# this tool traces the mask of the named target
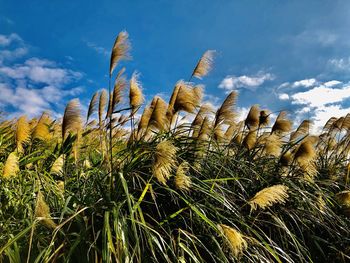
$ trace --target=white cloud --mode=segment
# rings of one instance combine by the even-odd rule
[[[314,112],[313,123],[314,121],[314,127],[315,132],[320,131],[321,129],[331,117],[336,117],[338,118],[346,115],[350,112],[350,108],[343,108],[339,105],[332,105],[328,106],[324,106],[317,108]]]
[[[317,87],[316,87],[304,92],[299,92],[292,95],[291,97],[293,101],[292,104],[306,104],[312,107],[318,107],[334,103],[339,103],[345,99],[350,97],[350,85],[339,88],[333,88],[322,85]]]
[[[44,111],[51,110],[55,108],[63,108],[62,102],[69,97],[75,96],[83,91],[82,87],[71,87],[72,83],[78,80],[82,77],[82,73],[60,66],[56,62],[46,59],[32,57],[20,63],[13,64],[12,60],[16,58],[20,58],[28,52],[25,44],[18,35],[13,34],[8,36],[1,35],[0,42],[6,48],[0,51],[0,105],[3,111],[9,111],[12,117],[19,114],[25,114],[31,117],[39,115]],[[8,49],[9,44],[13,50]],[[55,116],[58,115],[54,112]]]
[[[304,107],[296,111],[296,117],[300,119],[307,114],[310,119],[314,122],[314,132],[319,132],[320,130],[328,120],[329,118],[334,117],[340,117],[345,115],[350,112],[350,108],[343,107],[342,102],[350,97],[350,85],[348,84],[344,85],[340,87],[341,82],[336,80],[332,80],[318,86],[310,89],[304,92],[298,92],[290,96],[292,100],[292,104],[303,106]]]
[[[317,83],[316,79],[312,78],[310,79],[306,79],[298,81],[295,81],[292,85],[292,87],[309,87],[313,86]]]
[[[13,33],[9,35],[1,35],[0,33],[0,46],[7,46],[13,43],[14,42],[22,42],[22,40],[17,34]]]
[[[254,90],[259,86],[261,85],[266,81],[275,79],[273,75],[269,73],[265,73],[259,72],[257,75],[253,76],[241,75],[243,76],[227,76],[223,79],[219,85],[219,88],[226,89],[224,90],[230,91],[235,90],[235,89],[244,87],[245,88]]]
[[[325,85],[327,87],[331,87],[336,86],[342,83],[342,82],[335,80],[330,81],[326,82],[322,85]]]
[[[278,94],[278,98],[281,100],[289,100],[289,95],[286,93],[280,93],[282,94]]]
[[[0,66],[0,75],[13,79],[18,80],[23,79],[27,79],[35,83],[44,83],[44,84],[61,86],[74,80],[80,79],[83,75],[79,72],[73,71],[69,69],[62,68],[55,66],[54,62],[44,59],[35,58],[31,58],[22,64],[18,64],[14,66]]]

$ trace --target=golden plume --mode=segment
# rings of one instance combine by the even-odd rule
[[[62,138],[64,139],[68,132],[79,133],[81,133],[80,132],[82,128],[82,121],[80,111],[80,104],[78,99],[72,99],[67,105],[65,109],[65,110],[62,123]]]
[[[123,91],[127,85],[127,83],[126,78],[122,75],[125,70],[125,68],[122,68],[118,73],[118,74],[115,81],[113,90],[110,95],[109,97],[108,110],[107,108],[106,118],[109,118],[113,113],[117,104],[119,104],[122,100],[122,93]]]
[[[330,131],[333,126],[334,122],[338,119],[335,117],[331,117],[326,123],[323,128],[324,131]]]
[[[23,152],[23,147],[30,139],[30,127],[28,122],[26,116],[22,116],[17,120],[16,127],[16,141],[17,151],[19,152]]]
[[[234,113],[234,108],[236,101],[237,93],[234,91],[232,91],[226,98],[222,105],[221,106],[217,111],[215,117],[214,127],[215,127],[220,124],[230,124],[235,121],[234,120],[236,116],[235,111]]]
[[[271,206],[276,203],[280,203],[284,204],[285,203],[287,198],[288,198],[288,187],[283,185],[273,185],[275,186],[268,187],[263,189],[257,193],[255,195],[253,198],[249,200],[249,206],[250,204],[252,210],[256,210],[258,207],[262,209],[264,209],[267,207]]]
[[[166,114],[167,120],[168,118],[169,123],[172,123],[172,121],[174,114],[174,108],[175,102],[177,98],[179,90],[181,86],[176,83],[169,101],[168,108]]]
[[[3,170],[3,177],[6,178],[10,178],[16,176],[16,175],[19,171],[19,159],[16,153],[15,152],[11,152],[13,153],[10,153],[5,163]]]
[[[107,102],[107,97],[108,95],[106,90],[104,89],[103,89],[100,94],[99,101],[98,115],[99,117],[99,126],[101,130],[103,125],[103,123],[102,125],[103,120],[102,116],[105,110],[105,109]]]
[[[184,111],[189,113],[193,113],[198,105],[200,105],[202,99],[203,93],[202,95],[203,90],[202,86],[197,86],[193,87],[188,83],[182,82],[184,81],[179,81],[176,86],[179,86],[178,93],[175,100],[174,107],[174,113],[176,113],[179,111]]]
[[[243,146],[249,150],[251,150],[255,145],[257,141],[257,134],[256,130],[252,131],[249,131],[248,133],[243,140],[242,145],[243,143]]]
[[[91,99],[88,110],[87,115],[86,123],[87,121],[88,123],[89,118],[96,110],[98,101],[98,97],[99,93],[97,92],[95,93],[94,93]]]
[[[259,106],[257,105],[253,105],[250,109],[248,114],[245,120],[245,124],[248,128],[249,130],[253,130],[257,128],[258,128],[259,124],[260,113]]]
[[[208,104],[203,104],[200,108],[191,124],[191,128],[193,131],[193,137],[198,137],[198,133],[201,126],[206,115],[208,115],[211,111],[212,113],[212,107]]]
[[[54,162],[50,170],[50,173],[58,175],[61,175],[63,171],[64,160],[64,156],[63,154],[59,156]]]
[[[162,131],[167,129],[169,125],[168,121],[166,117],[167,107],[168,109],[167,103],[161,98],[157,96],[153,98],[154,102],[150,103],[154,105],[154,106],[148,125],[149,127],[153,127],[158,129]]]
[[[288,132],[291,130],[292,124],[290,120],[286,119],[286,117],[287,113],[285,111],[281,111],[277,117],[275,122],[272,128],[271,133],[275,133],[273,132],[280,133]]]
[[[223,224],[218,224],[218,228],[221,233],[225,238],[227,244],[230,248],[234,257],[238,257],[246,248],[247,250],[248,245],[244,237],[240,232],[233,228]]]
[[[131,79],[130,80],[130,89],[129,96],[130,106],[132,110],[132,115],[134,115],[138,109],[142,104],[144,101],[144,96],[143,96],[141,83],[138,81],[138,77],[139,75],[135,72],[134,72]]]
[[[54,229],[57,226],[51,218],[50,213],[50,209],[46,202],[45,201],[42,193],[39,191],[37,195],[37,198],[35,212],[35,217],[39,219],[41,223],[49,228],[50,228]]]
[[[305,138],[305,139],[299,146],[296,151],[294,155],[294,160],[296,160],[303,172],[311,179],[317,174],[317,172],[314,161],[316,154],[315,149],[313,145],[316,142],[311,138],[309,139]]]
[[[269,155],[277,157],[281,154],[282,141],[281,141],[280,137],[275,134],[270,134],[265,140],[264,151],[266,155]]]
[[[290,137],[290,141],[294,141],[301,137],[299,136],[304,136],[308,134],[310,130],[312,122],[309,120],[303,120],[301,124],[299,126],[296,131],[291,133]]]
[[[191,179],[187,174],[189,170],[189,164],[185,161],[179,165],[179,166],[176,172],[175,180],[175,184],[176,188],[180,190],[187,191],[190,189],[191,185]]]
[[[49,115],[47,112],[44,112],[40,118],[37,124],[34,128],[32,134],[32,138],[34,139],[45,140],[49,140],[51,137],[50,131],[49,127],[51,122]]]
[[[203,121],[198,132],[198,140],[202,141],[206,141],[209,140],[210,126],[210,122],[207,116],[203,119]],[[195,136],[195,134],[192,135]]]
[[[157,179],[160,183],[166,185],[166,183],[171,174],[172,170],[176,167],[177,162],[176,159],[176,155],[177,149],[171,142],[166,140],[159,143],[156,147],[153,166],[152,168],[153,172],[153,174]]]
[[[122,31],[117,36],[113,46],[110,61],[110,68],[109,73],[110,77],[112,75],[115,68],[120,61],[123,60],[130,58],[129,52],[130,48],[130,44],[128,38],[128,34],[126,31]]]
[[[208,74],[212,67],[215,51],[213,50],[207,50],[203,55],[197,64],[191,76],[191,78],[194,77],[196,77],[200,79],[206,75]]]

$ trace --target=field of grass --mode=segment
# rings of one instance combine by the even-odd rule
[[[0,124],[0,262],[350,262],[350,195],[349,186],[350,114],[341,118],[331,118],[317,136],[309,133],[312,123],[307,120],[294,127],[286,112],[279,112],[275,121],[270,121],[271,114],[268,109],[260,109],[258,105],[252,106],[244,121],[238,122],[235,105],[238,94],[231,92],[217,110],[202,102],[202,86],[198,84],[209,71],[213,61],[213,51],[207,51],[196,65],[189,81],[178,81],[168,103],[156,96],[149,105],[145,105],[141,86],[135,73],[128,82],[119,62],[128,58],[129,45],[127,32],[120,32],[112,49],[109,74],[111,79],[109,89],[96,92],[92,97],[86,117],[81,115],[79,100],[75,99],[67,104],[62,120],[55,120],[46,112],[39,118],[30,120],[25,116],[10,120],[3,119]]]

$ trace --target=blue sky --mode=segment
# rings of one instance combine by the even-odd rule
[[[35,0],[25,1],[0,0],[0,110],[8,112],[12,115],[26,113],[32,117],[49,108],[56,114],[62,113],[66,102],[72,98],[79,97],[82,103],[86,107],[92,94],[99,89],[107,87],[110,50],[116,36],[122,30],[128,31],[132,47],[132,60],[123,63],[128,77],[136,70],[141,73],[140,79],[148,99],[157,94],[162,94],[166,99],[171,94],[174,84],[181,79],[187,80],[201,55],[209,48],[217,51],[213,71],[202,81],[195,81],[205,85],[206,96],[204,100],[217,106],[232,89],[239,92],[238,106],[244,115],[252,104],[257,104],[272,111],[288,110],[296,121],[311,117],[318,127],[332,116],[343,116],[350,111],[350,15],[350,2],[333,0],[247,1],[211,0],[145,1],[42,1]]]

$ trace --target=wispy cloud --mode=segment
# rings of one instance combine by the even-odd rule
[[[272,80],[276,77],[273,75],[269,73],[259,72],[258,74],[249,76],[247,75],[237,76],[231,75],[233,76],[227,76],[223,79],[219,85],[219,88],[227,90],[228,92],[240,88],[244,88],[252,90],[254,90],[261,85],[266,81]]]
[[[0,46],[9,46],[11,43],[16,42],[22,42],[22,39],[19,37],[20,36],[14,33],[13,33],[9,35],[4,35],[0,34]]]
[[[92,49],[98,53],[103,55],[107,57],[110,56],[110,53],[106,48],[99,46],[96,44],[92,42],[88,41],[84,41],[88,47]]]

